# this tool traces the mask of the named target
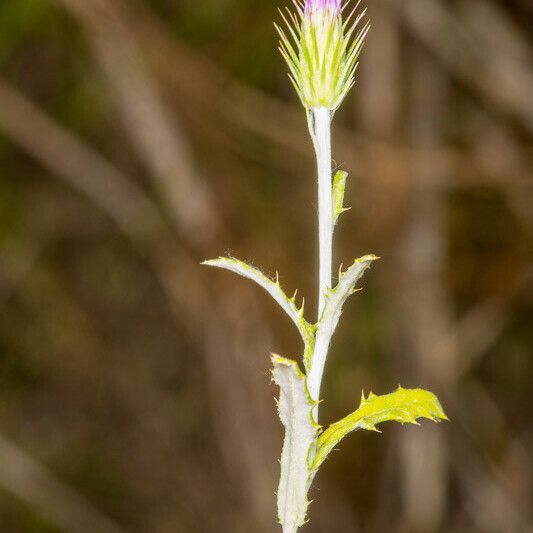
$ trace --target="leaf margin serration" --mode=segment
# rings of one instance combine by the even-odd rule
[[[290,318],[297,328],[304,344],[304,365],[307,371],[306,361],[310,360],[310,356],[314,347],[316,326],[307,321],[304,316],[305,302],[303,298],[300,308],[296,303],[297,290],[290,299],[281,287],[278,274],[276,272],[276,279],[273,280],[267,276],[259,269],[241,260],[230,256],[226,257],[221,256],[216,259],[207,260],[202,262],[203,265],[226,269],[253,281],[266,291],[280,306]]]
[[[436,395],[424,389],[406,389],[399,386],[394,392],[383,395],[376,395],[371,392],[366,399],[363,392],[360,405],[357,410],[336,422],[332,423],[318,438],[316,452],[311,469],[315,473],[336,445],[351,432],[360,429],[380,432],[375,425],[388,421],[397,421],[403,424],[408,423],[419,425],[417,418],[426,418],[435,422],[448,419]]]

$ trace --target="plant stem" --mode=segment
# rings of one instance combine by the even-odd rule
[[[324,107],[312,109],[314,120],[314,136],[318,176],[318,206],[319,228],[319,293],[318,318],[319,320],[324,307],[326,291],[331,287],[332,264],[333,210],[332,187],[331,144],[331,111]]]
[[[312,109],[312,136],[316,154],[318,175],[318,207],[319,229],[319,292],[318,319],[320,320],[324,307],[327,291],[331,288],[332,268],[332,245],[334,224],[333,219],[332,174],[331,139],[331,111],[323,107]],[[313,399],[318,400],[323,372],[329,344],[329,338],[326,342],[317,342],[313,356],[312,367],[308,377],[308,383],[309,391]],[[315,409],[315,417],[318,417],[318,405]]]
[[[321,107],[308,110],[308,124],[316,154],[318,181],[319,256],[319,289],[318,320],[320,321],[325,305],[327,292],[331,287],[332,273],[332,242],[334,225],[333,216],[332,168],[331,147],[331,125],[332,113],[328,108]],[[283,508],[283,533],[296,533],[301,519],[301,508],[305,506],[306,494],[312,479],[297,474],[298,457],[303,457],[304,462],[312,461],[309,439],[300,439],[291,433],[293,427],[299,427],[297,413],[290,412],[291,422],[286,425],[286,438],[292,445],[286,467],[288,471],[286,480],[288,485],[283,490],[279,489],[278,495],[283,494],[283,501],[278,503],[278,508]],[[307,384],[309,393],[313,399],[318,400],[323,371],[333,329],[328,323],[317,336],[310,372],[307,377]],[[313,409],[314,419],[318,422],[318,404]]]
[[[283,533],[297,533],[298,527],[295,523],[294,523],[287,525],[288,524],[283,525],[282,530]]]

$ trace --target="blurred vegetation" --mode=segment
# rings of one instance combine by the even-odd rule
[[[243,281],[199,267],[200,260],[230,251],[271,273],[279,270],[285,288],[299,287],[311,314],[315,305],[315,190],[313,160],[304,118],[286,76],[272,27],[280,2],[251,0],[4,0],[0,5],[0,531],[8,533],[97,532],[276,532],[274,504],[281,434],[274,408],[268,353],[298,354],[298,339],[268,299]],[[533,531],[533,388],[533,176],[533,10],[528,0],[367,0],[373,28],[364,53],[356,87],[335,124],[335,161],[350,173],[346,200],[353,208],[341,223],[336,244],[340,263],[372,251],[383,258],[369,273],[338,334],[326,374],[324,420],[338,419],[357,406],[361,390],[385,393],[400,384],[435,389],[452,421],[435,428],[386,428],[381,436],[354,434],[320,472],[308,532],[522,532]]]

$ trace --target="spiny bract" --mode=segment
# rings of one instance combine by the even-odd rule
[[[370,26],[367,22],[356,32],[366,11],[355,17],[358,3],[343,21],[343,13],[350,2],[342,4],[341,0],[299,0],[293,0],[296,14],[286,8],[286,12],[279,10],[286,26],[286,30],[275,24],[281,38],[280,50],[289,67],[290,72],[289,76],[305,108],[309,109],[324,107],[332,111],[337,109],[354,83],[358,59]]]

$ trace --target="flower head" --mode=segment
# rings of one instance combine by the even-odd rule
[[[296,14],[286,8],[286,13],[279,11],[287,27],[288,33],[276,25],[278,31],[281,37],[280,50],[289,67],[291,80],[303,104],[306,109],[325,107],[333,111],[337,109],[354,83],[358,59],[370,26],[366,23],[356,32],[365,13],[355,16],[358,3],[343,21],[343,13],[349,2],[343,4],[341,0],[293,0],[296,10]]]

